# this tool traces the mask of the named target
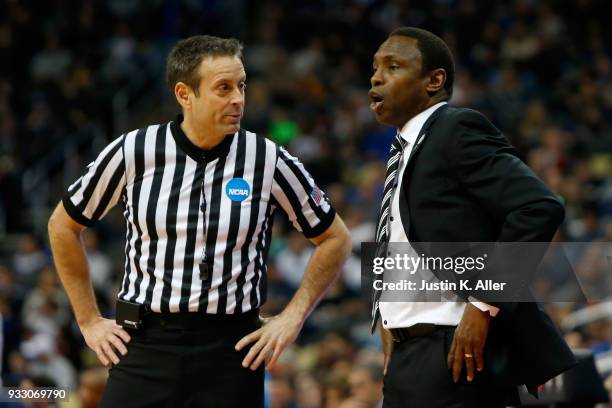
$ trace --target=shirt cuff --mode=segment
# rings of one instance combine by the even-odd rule
[[[496,307],[480,301],[475,300],[471,295],[468,299],[469,303],[476,307],[480,310],[484,312],[488,312],[491,317],[494,317],[499,313],[500,309]]]

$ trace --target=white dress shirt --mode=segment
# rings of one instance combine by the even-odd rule
[[[439,325],[458,325],[465,309],[466,303],[462,301],[451,291],[442,291],[435,293],[419,294],[420,299],[428,295],[436,296],[436,299],[444,299],[448,301],[437,302],[433,301],[427,302],[385,302],[385,293],[383,292],[379,306],[383,327],[387,328],[395,328],[408,327],[420,323],[427,323]],[[429,117],[439,108],[447,103],[441,102],[432,106],[410,119],[401,129],[400,136],[407,142],[400,160],[398,171],[398,188],[394,191],[391,203],[390,218],[390,242],[409,242],[401,222],[399,207],[399,196],[398,192],[401,185],[406,165],[421,129]],[[472,304],[484,311],[488,311],[493,316],[497,315],[498,309],[494,307],[474,300]],[[437,279],[432,272],[426,269],[418,270],[419,278],[428,281],[436,281]],[[392,251],[393,245],[388,248]]]

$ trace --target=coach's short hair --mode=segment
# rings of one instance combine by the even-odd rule
[[[422,57],[422,71],[424,74],[438,68],[444,69],[446,73],[446,81],[443,87],[447,94],[447,100],[451,98],[452,94],[455,72],[455,65],[453,56],[448,46],[441,38],[426,30],[414,27],[400,27],[391,32],[389,37],[396,36],[404,36],[416,39],[418,48]]]
[[[227,56],[234,56],[242,59],[242,52],[243,46],[237,39],[231,38],[226,39],[207,35],[197,35],[179,41],[173,48],[167,57],[166,66],[166,77],[167,85],[171,93],[174,94],[174,87],[179,82],[183,82],[193,89],[196,95],[198,95],[198,88],[201,77],[198,72],[199,65],[205,57]]]

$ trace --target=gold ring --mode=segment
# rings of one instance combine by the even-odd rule
[[[466,354],[468,353],[464,354],[465,358],[473,358],[473,355],[471,354]]]

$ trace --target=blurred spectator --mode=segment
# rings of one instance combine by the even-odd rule
[[[294,392],[291,377],[285,376],[273,376],[269,384],[270,402],[271,400],[270,408],[297,408],[293,402],[294,398]]]
[[[76,385],[76,370],[67,358],[58,353],[56,341],[51,335],[44,333],[40,333],[34,335],[30,338],[22,343],[21,347],[21,351],[23,355],[28,362],[28,374],[32,376],[45,377],[53,381],[55,386],[67,389],[74,389]]]
[[[32,78],[39,82],[54,81],[59,82],[63,80],[67,73],[72,57],[70,52],[62,47],[56,33],[52,32],[46,35],[44,49],[35,54],[32,60],[30,67]]]
[[[308,373],[301,373],[296,375],[295,380],[295,402],[298,408],[319,408],[322,406],[323,400],[321,385],[314,376]]]
[[[334,408],[340,406],[345,399],[349,396],[349,392],[346,377],[338,373],[331,372],[324,381],[324,408]]]
[[[41,242],[33,235],[28,234],[22,238],[18,252],[13,257],[13,267],[16,273],[18,281],[30,287],[34,285],[36,281],[38,272],[44,267],[49,264],[50,260],[46,253],[42,250]]]
[[[53,337],[58,336],[61,328],[69,324],[71,316],[69,303],[64,291],[60,286],[56,272],[53,268],[47,267],[41,271],[39,278],[38,284],[27,296],[24,303],[22,313],[22,319],[25,327],[37,333],[46,333]]]
[[[102,366],[85,370],[80,374],[78,388],[72,392],[67,400],[58,402],[58,408],[95,408],[99,407],[108,375],[108,370]]]
[[[110,257],[100,249],[98,236],[94,230],[86,229],[83,233],[83,240],[88,260],[89,269],[94,289],[95,289],[97,293],[102,294],[106,297],[108,296],[108,282],[110,281],[112,274],[112,263]]]
[[[365,403],[367,408],[382,408],[383,388],[383,368],[382,364],[371,363],[359,365],[353,368],[348,380],[352,399]]]

